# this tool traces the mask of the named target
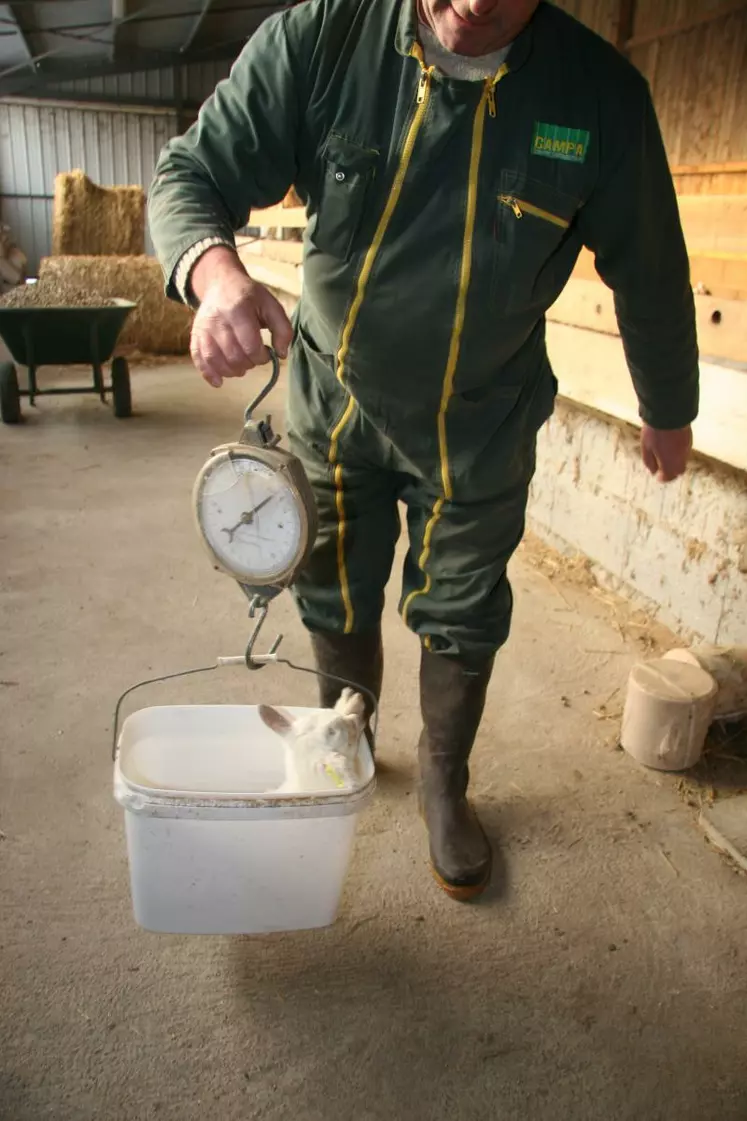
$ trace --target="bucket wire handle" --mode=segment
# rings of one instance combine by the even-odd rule
[[[351,680],[304,666],[300,666],[285,658],[278,656],[277,651],[283,636],[278,635],[269,653],[261,655],[251,654],[252,660],[260,665],[273,663],[285,665],[292,670],[335,682],[353,689],[365,695],[371,703],[371,752],[375,750],[378,731],[379,706],[377,697],[371,690]],[[112,741],[112,761],[116,760],[121,709],[123,703],[128,696],[140,688],[202,673],[210,672],[230,666],[247,665],[247,655],[227,657],[219,657],[214,664],[181,671],[144,680],[131,686],[120,695],[115,708]],[[252,668],[260,668],[257,664]]]
[[[220,668],[221,664],[219,660],[213,665],[195,668],[165,675],[141,681],[131,686],[120,695],[115,708],[112,745],[112,761],[116,760],[120,713],[123,702],[129,695],[139,689],[152,684],[156,684],[200,673],[209,672]]]

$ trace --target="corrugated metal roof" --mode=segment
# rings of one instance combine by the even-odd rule
[[[236,57],[245,41],[268,15],[302,0],[66,0],[17,0],[12,4],[0,4],[0,96],[30,93],[49,83],[108,80],[107,71],[142,73],[188,62],[203,63]],[[141,79],[145,86],[132,90],[132,96],[149,96],[148,79]]]

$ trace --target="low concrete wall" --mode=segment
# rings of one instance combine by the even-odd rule
[[[640,459],[638,432],[629,426],[559,398],[555,414],[539,435],[537,470],[530,499],[529,526],[541,538],[564,551],[588,555],[598,580],[651,609],[659,620],[687,637],[698,636],[717,644],[747,643],[747,475],[697,457],[684,479],[665,485],[657,483],[646,471]]]

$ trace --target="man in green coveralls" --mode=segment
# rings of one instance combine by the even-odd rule
[[[640,405],[643,461],[664,482],[685,471],[698,404],[698,363],[693,296],[674,190],[648,88],[643,78],[614,48],[552,5],[531,0],[308,0],[264,22],[185,136],[170,142],[162,154],[149,199],[151,227],[170,295],[196,308],[191,355],[211,386],[268,361],[259,330],[267,327],[280,354],[290,351],[289,438],[314,487],[321,527],[313,556],[294,592],[320,668],[359,681],[378,694],[382,676],[381,611],[399,529],[398,501],[405,504],[410,545],[403,573],[402,617],[421,640],[421,805],[429,833],[431,863],[438,882],[454,899],[467,900],[483,891],[490,877],[491,847],[467,798],[468,765],[495,657],[509,632],[512,598],[505,568],[522,535],[538,430],[552,412],[557,385],[546,354],[544,314],[565,286],[582,245],[594,252],[597,270],[613,291],[626,357]],[[307,208],[303,293],[291,324],[273,294],[248,277],[234,249],[234,236],[251,210],[279,203],[293,184]],[[321,703],[333,705],[337,692],[327,683]]]

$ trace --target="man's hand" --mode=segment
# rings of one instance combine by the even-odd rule
[[[215,247],[210,249],[198,260],[191,273],[191,287],[200,304],[192,329],[190,351],[195,365],[209,384],[219,389],[224,378],[243,376],[248,370],[267,363],[270,357],[260,335],[261,328],[270,329],[273,346],[280,357],[285,357],[292,340],[292,327],[284,309],[268,289],[252,280],[246,272],[237,254],[228,248]]]
[[[669,430],[657,429],[643,423],[641,434],[641,452],[643,461],[650,472],[661,482],[673,481],[685,472],[693,443],[691,427]]]

